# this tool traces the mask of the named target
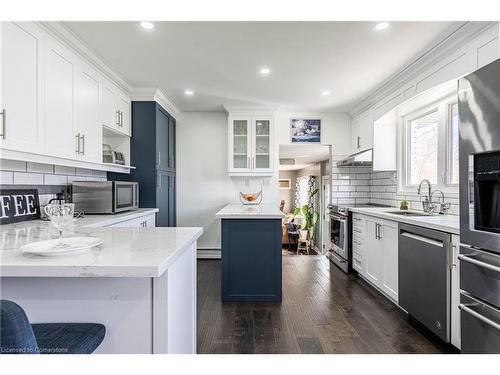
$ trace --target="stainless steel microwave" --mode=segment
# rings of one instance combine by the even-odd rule
[[[75,205],[75,210],[80,210],[87,214],[112,214],[120,212],[139,209],[139,190],[137,182],[115,181],[76,181],[72,183],[72,201]]]

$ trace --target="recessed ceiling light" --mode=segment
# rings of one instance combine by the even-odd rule
[[[193,96],[194,94],[195,93],[191,90],[185,90],[184,93],[186,96]]]
[[[381,23],[376,24],[374,28],[375,30],[380,31],[387,29],[389,27],[389,23],[387,22],[379,22]]]
[[[146,21],[142,21],[141,23],[140,21],[141,28],[142,26],[145,30],[146,29],[150,30],[154,28],[154,24],[151,22]]]
[[[260,70],[260,74],[265,76],[270,74],[271,70],[267,67],[262,67]]]
[[[331,92],[327,90],[323,90],[325,91],[321,91],[323,92],[321,93],[323,96],[327,96],[331,94]]]

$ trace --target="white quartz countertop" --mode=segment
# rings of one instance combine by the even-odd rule
[[[76,219],[76,225],[83,227],[103,227],[112,225],[121,222],[141,217],[148,215],[153,214],[160,210],[157,208],[139,208],[141,209],[114,214],[89,215],[85,215],[83,218]]]
[[[76,226],[64,236],[92,236],[103,239],[103,244],[78,255],[69,255],[53,257],[41,257],[34,255],[26,255],[18,248],[28,243],[57,237],[50,223],[39,220],[5,225],[1,226],[0,272],[1,277],[159,277],[168,269],[183,252],[191,248],[192,244],[201,236],[203,229],[187,227],[125,228],[93,228]]]
[[[407,216],[389,213],[389,211],[398,211],[398,208],[393,207],[389,208],[375,207],[363,207],[353,208],[349,207],[349,211],[355,212],[398,222],[420,226],[459,235],[460,231],[459,216],[451,215],[428,215],[422,214],[425,216]]]
[[[284,214],[276,206],[272,205],[264,205],[266,204],[254,205],[229,204],[222,209],[216,213],[216,217],[223,219],[280,219],[284,217]]]

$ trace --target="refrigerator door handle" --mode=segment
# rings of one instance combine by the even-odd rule
[[[500,267],[491,264],[475,259],[470,256],[459,254],[458,257],[459,260],[476,265],[477,266],[488,269],[492,271],[500,273]]]
[[[470,306],[475,306],[478,304],[459,304],[459,309],[471,315],[479,320],[495,329],[500,331],[500,324],[499,324],[492,320],[480,314],[474,310],[469,307]]]

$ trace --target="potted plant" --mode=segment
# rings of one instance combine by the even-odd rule
[[[400,210],[408,210],[408,201],[404,199],[404,200],[401,201],[400,206]]]
[[[315,227],[318,221],[320,216],[319,212],[315,210],[313,205],[306,204],[301,207],[296,207],[293,213],[296,218],[298,215],[302,216],[301,228],[308,230],[308,239],[311,240],[314,234]],[[319,189],[317,188],[308,195],[308,201],[311,201],[316,194],[318,193]]]

